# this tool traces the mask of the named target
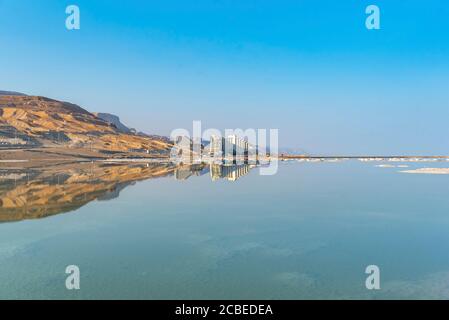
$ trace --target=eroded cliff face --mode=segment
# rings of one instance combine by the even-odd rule
[[[37,219],[61,213],[72,211],[94,200],[107,200],[116,197],[122,189],[138,181],[172,175],[175,169],[174,165],[161,163],[128,165],[129,164],[104,164],[85,162],[79,163],[65,164],[41,168],[25,169],[0,169],[0,222],[15,221],[27,219]]]

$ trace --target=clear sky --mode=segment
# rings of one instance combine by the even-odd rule
[[[11,90],[73,102],[89,110],[114,113],[128,125],[147,132],[167,135],[175,128],[191,128],[193,120],[202,120],[204,128],[279,128],[280,146],[300,148],[312,154],[449,154],[449,12],[448,0],[370,0],[319,1],[217,0],[171,0],[149,1],[75,0],[71,1],[45,0],[0,0],[0,90]],[[81,13],[81,29],[69,31],[65,27],[65,7],[71,4],[79,5]],[[380,8],[381,30],[368,30],[365,26],[365,7],[374,3]]]

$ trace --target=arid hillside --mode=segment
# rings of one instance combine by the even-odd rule
[[[167,154],[171,147],[170,143],[165,140],[133,133],[124,133],[113,124],[100,118],[77,105],[37,96],[0,95],[0,149],[17,148],[21,149],[34,148],[55,148],[76,150],[76,154],[82,154],[84,149],[90,153],[110,156],[125,153],[130,153],[146,156]]]

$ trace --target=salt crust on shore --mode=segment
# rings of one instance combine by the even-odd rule
[[[449,168],[421,168],[419,169],[411,170],[399,171],[403,173],[422,174],[449,174]]]

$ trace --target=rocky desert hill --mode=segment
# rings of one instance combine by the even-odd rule
[[[114,124],[103,119],[74,104],[37,96],[15,95],[0,95],[0,149],[26,149],[41,148],[60,149],[65,154],[71,150],[79,154],[89,154],[94,157],[100,155],[107,156],[128,154],[146,156],[167,154],[171,147],[170,141],[137,134],[130,132],[123,132],[123,128],[117,128]]]
[[[114,125],[120,132],[125,133],[130,133],[134,130],[129,128],[121,122],[119,117],[115,115],[107,113],[100,113],[94,112],[96,113],[92,113],[97,117]]]

